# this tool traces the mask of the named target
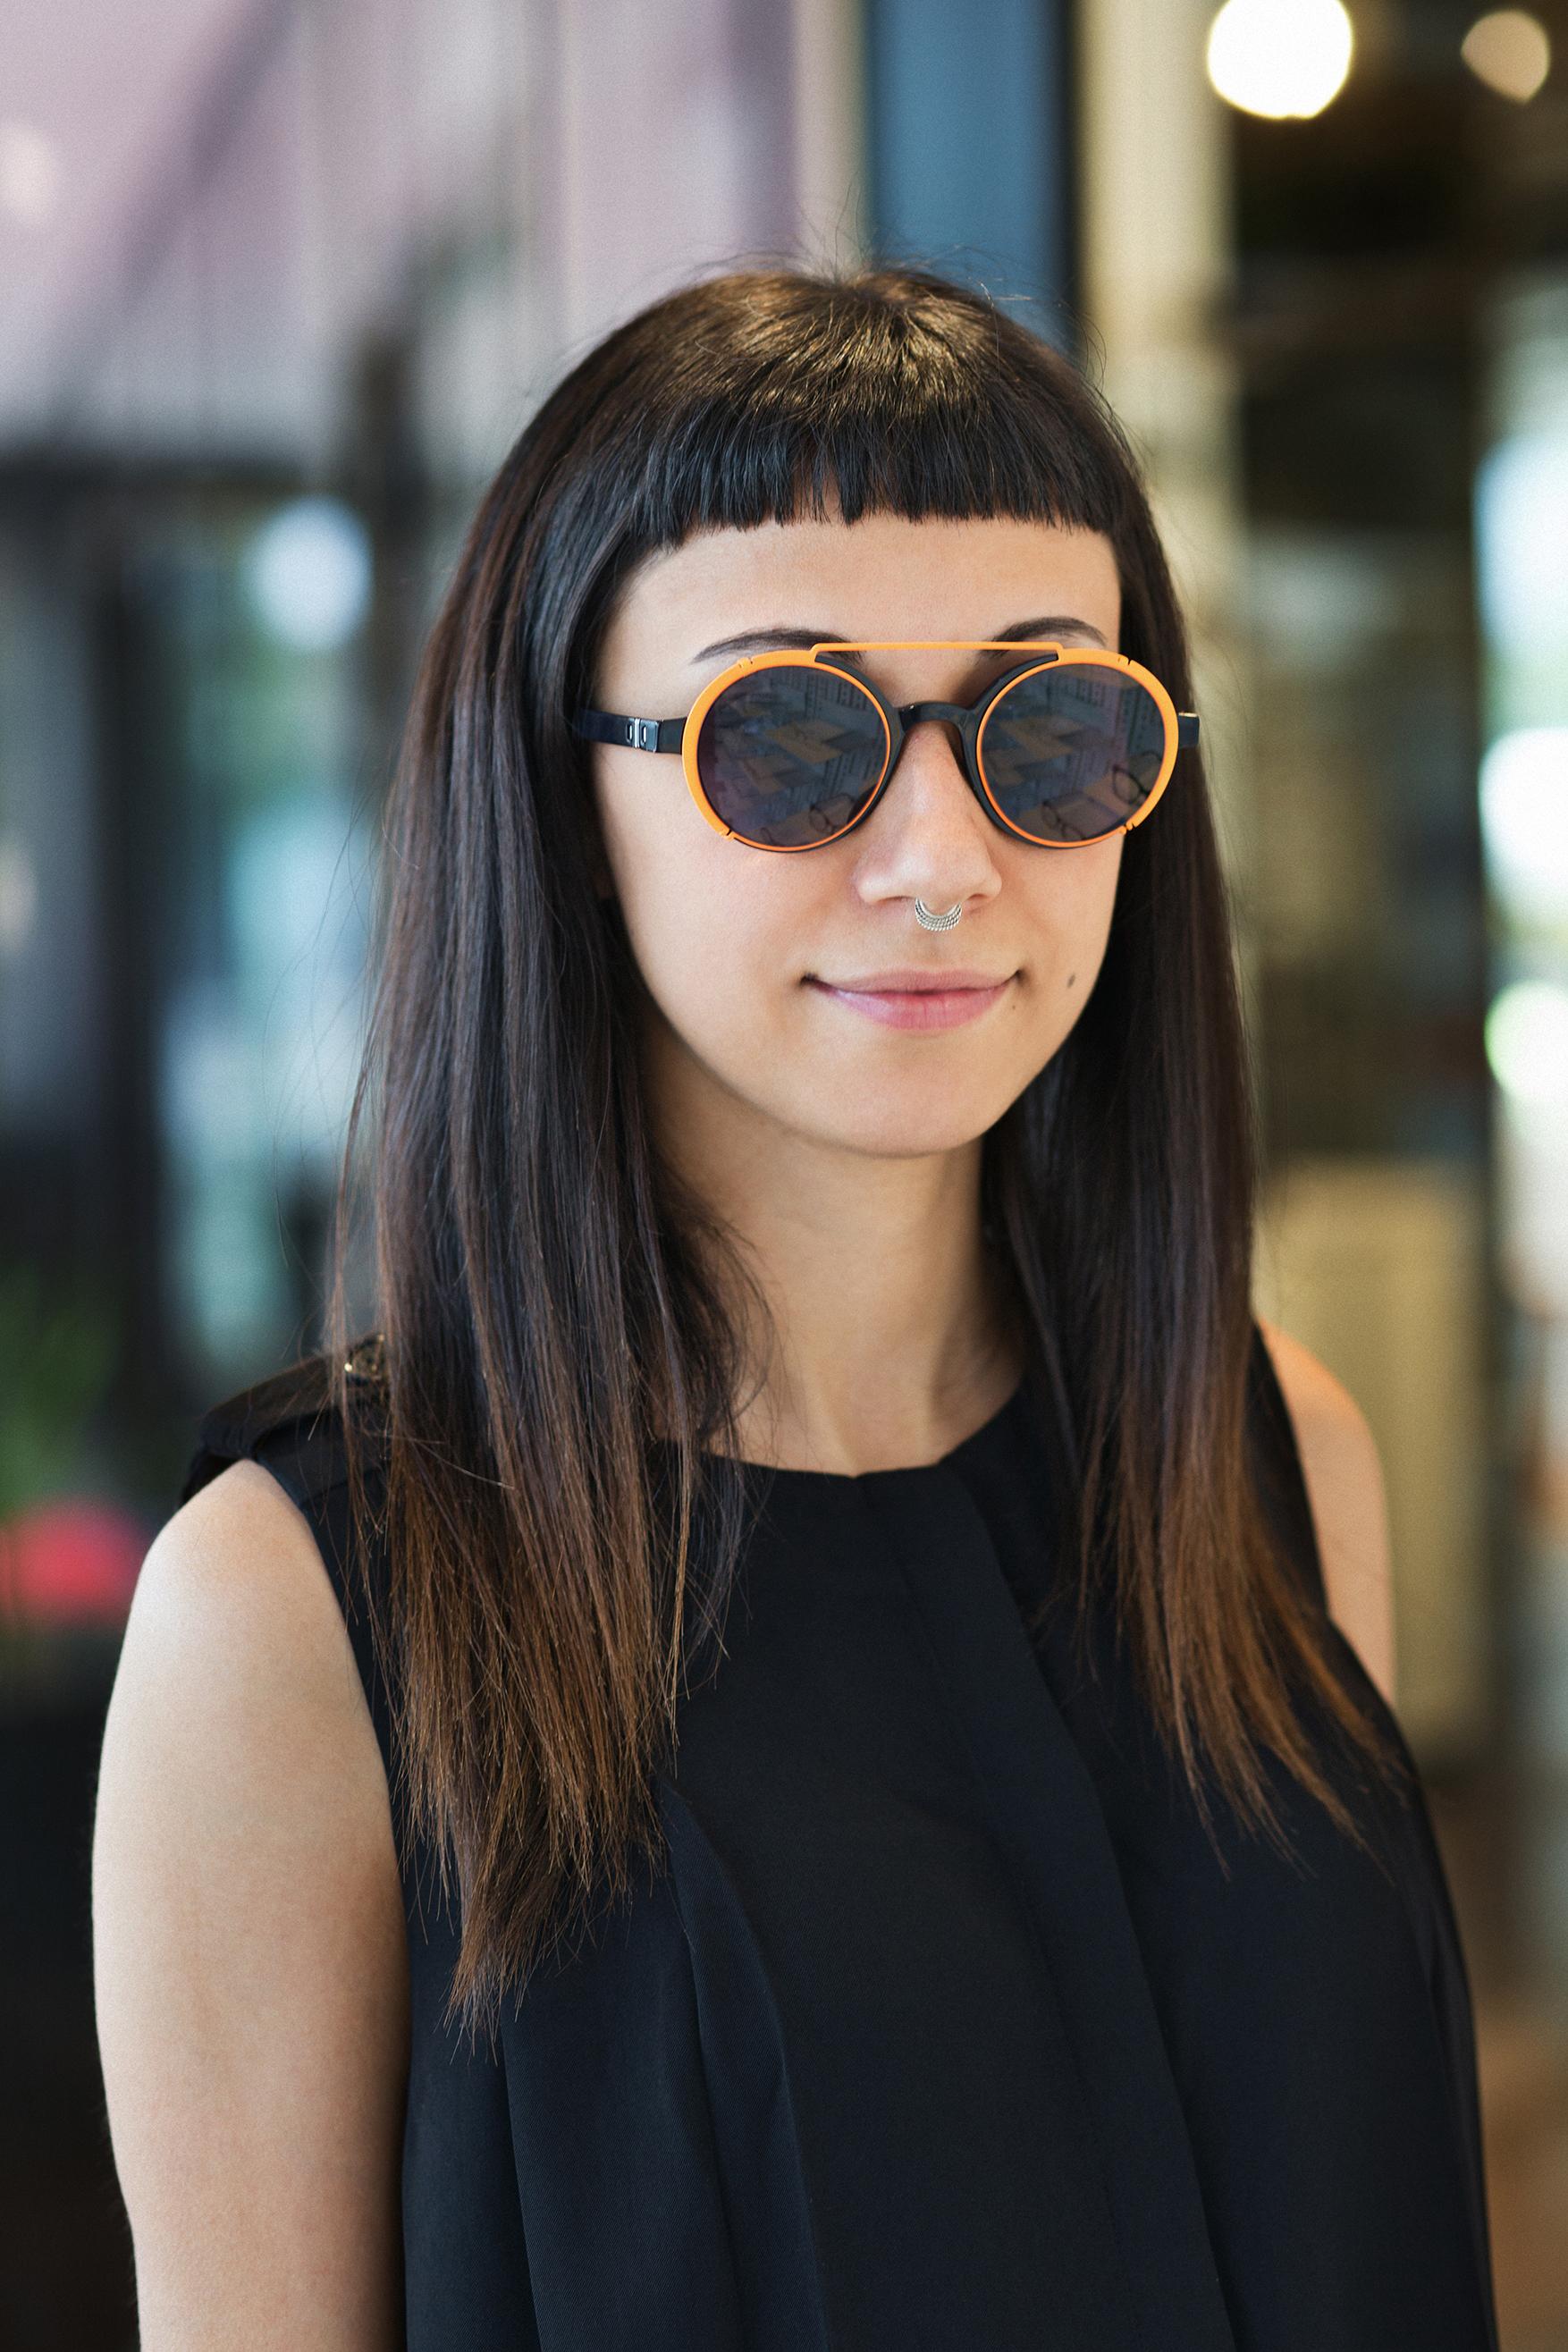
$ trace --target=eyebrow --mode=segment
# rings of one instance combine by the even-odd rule
[[[693,667],[721,657],[737,658],[752,653],[782,650],[810,650],[819,644],[845,642],[842,634],[830,628],[780,627],[745,632],[708,645],[691,658]],[[1053,614],[1014,623],[994,631],[992,642],[1004,643],[1036,640],[1087,642],[1104,648],[1108,643],[1101,632],[1077,615]],[[846,657],[857,661],[858,655]]]

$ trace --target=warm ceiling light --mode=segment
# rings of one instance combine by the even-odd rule
[[[1237,109],[1269,119],[1309,118],[1320,113],[1338,93],[1348,75],[1353,49],[1353,29],[1342,0],[1228,0],[1211,26],[1206,54],[1208,77],[1218,94]]]
[[[30,227],[43,227],[54,212],[58,198],[61,174],[59,152],[54,141],[33,125],[20,121],[0,121],[0,212]]]
[[[1506,9],[1484,15],[1471,27],[1461,46],[1462,59],[1478,79],[1501,95],[1521,103],[1532,99],[1547,78],[1551,64],[1551,43],[1545,29],[1535,17],[1521,10]]]

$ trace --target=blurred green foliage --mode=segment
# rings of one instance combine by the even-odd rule
[[[63,1491],[79,1473],[91,1423],[109,1392],[116,1370],[121,1345],[120,1319],[110,1301],[83,1285],[50,1292],[33,1265],[0,1266],[0,1525],[28,1504]]]

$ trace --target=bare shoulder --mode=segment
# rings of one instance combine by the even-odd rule
[[[139,1582],[106,1729],[94,1849],[94,1940],[100,2032],[115,2152],[135,2239],[142,2340],[148,2352],[196,2343],[363,2347],[393,2340],[395,2315],[397,2165],[406,2058],[407,1979],[401,1895],[384,1771],[342,1618],[308,1522],[263,1468],[239,1462],[180,1512],[155,1542]]]
[[[194,1679],[181,1674],[180,1706],[203,1709],[219,1685],[234,1677],[232,1696],[258,1700],[281,1677],[296,1689],[302,1675],[317,1701],[349,1707],[360,1690],[352,1648],[314,1538],[301,1512],[268,1472],[251,1461],[235,1462],[169,1521],[152,1548],[139,1581],[115,1694],[115,1706],[131,1706],[143,1685],[174,1662],[188,1669],[199,1655],[205,1670]]]
[[[1331,1614],[1384,1697],[1394,1696],[1394,1638],[1387,1514],[1382,1471],[1374,1442],[1363,1412],[1348,1391],[1310,1352],[1276,1326],[1260,1326],[1294,1426],[1318,1539]]]

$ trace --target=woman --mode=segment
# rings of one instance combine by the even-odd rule
[[[191,1491],[143,1572],[107,1736],[96,1861],[100,2021],[114,2142],[136,2242],[143,2343],[596,2347],[1479,2347],[1492,2341],[1468,2010],[1439,1866],[1392,1718],[1379,1474],[1356,1411],[1310,1358],[1251,1326],[1249,1107],[1224,906],[1170,582],[1124,443],[1069,368],[972,293],[887,271],[840,283],[781,273],[721,278],[656,306],[595,351],[541,410],[485,500],[427,655],[396,798],[384,971],[371,1059],[384,1334],[212,1415]]]

